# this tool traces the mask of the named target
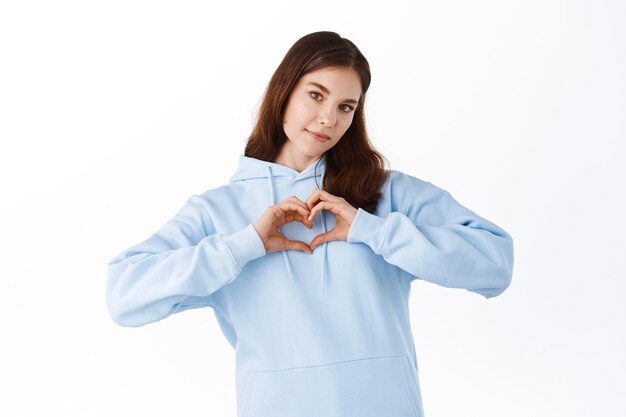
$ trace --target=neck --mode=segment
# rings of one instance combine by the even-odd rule
[[[283,146],[279,153],[273,162],[279,164],[284,165],[293,169],[297,171],[297,172],[301,172],[315,162],[321,158],[321,156],[313,156],[300,153],[296,154],[288,151],[287,146]]]

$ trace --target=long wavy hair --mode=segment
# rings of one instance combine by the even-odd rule
[[[245,156],[252,157],[270,162],[274,161],[283,145],[288,139],[283,128],[283,116],[287,101],[299,78],[310,72],[327,67],[341,67],[354,69],[360,77],[362,92],[351,124],[338,143],[326,152],[326,167],[322,188],[332,194],[343,198],[355,207],[374,213],[381,194],[380,190],[389,175],[387,159],[375,149],[368,138],[364,112],[365,96],[371,81],[371,75],[368,62],[358,48],[351,41],[333,32],[321,31],[305,35],[293,44],[272,76],[265,91],[255,124],[245,147]]]

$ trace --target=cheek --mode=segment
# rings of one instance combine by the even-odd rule
[[[291,97],[288,102],[285,108],[283,120],[286,122],[293,123],[293,121],[297,119],[301,111],[302,105],[301,101],[296,97]]]
[[[291,105],[285,113],[286,117],[285,120],[290,123],[300,123],[306,120],[311,113],[311,107],[309,103],[303,102],[299,100],[294,100]]]
[[[351,126],[353,119],[353,115],[349,115],[351,116],[346,116],[342,121],[342,129],[344,132]]]

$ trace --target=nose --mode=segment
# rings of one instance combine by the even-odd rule
[[[336,122],[336,118],[337,118],[334,107],[327,105],[322,108],[318,118],[320,123],[325,125],[327,127],[333,127]]]

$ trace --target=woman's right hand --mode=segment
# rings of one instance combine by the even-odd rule
[[[308,219],[310,211],[304,202],[293,196],[292,196],[274,205],[268,207],[253,225],[260,237],[265,247],[266,253],[291,249],[304,251],[310,254],[311,252],[309,245],[301,241],[289,240],[284,237],[278,228],[287,223],[295,221],[299,221],[309,228],[314,227]]]

